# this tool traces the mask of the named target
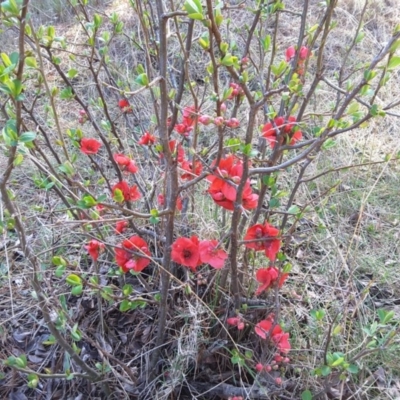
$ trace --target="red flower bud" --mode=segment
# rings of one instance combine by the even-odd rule
[[[290,46],[290,47],[286,49],[285,55],[286,59],[287,62],[291,61],[291,59],[295,57],[296,51],[294,46]]]

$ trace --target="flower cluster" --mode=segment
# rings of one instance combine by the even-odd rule
[[[276,117],[273,122],[274,123],[269,122],[262,126],[262,136],[267,139],[269,143],[271,148],[274,148],[279,139],[282,138],[291,145],[293,145],[298,141],[302,139],[302,133],[300,130],[296,130],[296,119],[294,116],[290,116],[286,119],[283,117]]]
[[[174,126],[174,130],[179,134],[185,137],[188,137],[193,128],[194,125],[197,119],[198,118],[197,113],[198,112],[194,106],[188,106],[190,107],[185,107],[183,110],[183,115],[182,122]]]
[[[279,234],[279,230],[271,225],[267,223],[263,224],[256,224],[252,226],[248,229],[244,239],[246,247],[252,249],[256,251],[265,251],[265,254],[271,261],[275,261],[277,253],[278,253],[280,248],[281,242],[277,237]]]
[[[104,250],[105,246],[104,244],[98,241],[93,239],[86,245],[84,247],[87,251],[94,261],[98,261],[97,260],[99,256],[100,252]]]
[[[150,146],[156,142],[156,137],[148,132],[146,131],[143,136],[142,136],[138,142],[138,144],[143,145],[145,145]]]
[[[118,105],[121,111],[126,114],[128,113],[132,113],[133,112],[133,108],[132,107],[127,99],[121,99],[120,101],[119,99]]]
[[[271,338],[270,339],[281,353],[286,354],[290,351],[291,347],[289,340],[289,333],[285,333],[282,329],[280,325],[274,322],[274,315],[270,314],[266,319],[259,322],[255,327],[255,333],[263,339]]]
[[[224,208],[233,211],[237,195],[237,186],[241,179],[243,172],[243,162],[238,158],[233,155],[231,155],[223,159],[221,159],[213,175],[209,175],[207,178],[211,183],[208,191],[215,203]],[[249,179],[247,180],[242,195],[242,205],[244,209],[250,210],[256,208],[258,200],[258,194],[253,194]]]
[[[305,46],[302,46],[299,51],[299,55],[298,60],[297,67],[296,71],[299,76],[304,75],[305,62],[307,58],[309,58],[312,54],[311,50]],[[288,47],[285,52],[285,57],[287,62],[290,62],[295,58],[296,54],[296,48],[293,46]]]
[[[135,201],[141,198],[141,195],[136,185],[134,185],[130,187],[128,183],[125,181],[121,181],[112,187],[112,195],[114,200],[118,202],[127,201]]]
[[[225,250],[218,247],[218,240],[207,240],[201,241],[195,236],[190,237],[192,238],[179,237],[172,245],[171,257],[173,261],[179,264],[190,268],[194,272],[202,263],[206,263],[216,269],[222,269],[228,256]]]
[[[239,84],[233,82],[231,83],[230,84],[230,88],[232,88],[232,92],[228,98],[230,100],[231,100],[237,97],[240,97],[244,95],[243,89],[241,88]]]
[[[143,239],[138,236],[133,236],[128,239],[124,240],[115,250],[115,256],[117,265],[119,265],[125,274],[128,270],[132,270],[136,272],[141,272],[144,268],[148,266],[150,262],[150,253],[147,244]]]
[[[113,155],[113,158],[120,168],[122,170],[126,172],[135,173],[139,170],[135,163],[132,159],[122,154],[117,153]]]
[[[256,279],[260,284],[255,293],[256,296],[260,295],[263,291],[267,290],[272,287],[277,283],[279,288],[282,287],[289,274],[285,273],[280,274],[279,270],[274,267],[262,268],[256,271]]]

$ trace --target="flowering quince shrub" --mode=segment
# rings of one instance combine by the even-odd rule
[[[45,321],[50,336],[45,345],[53,345],[58,361],[50,365],[43,361],[46,372],[34,370],[24,357],[9,356],[8,364],[27,376],[29,389],[36,390],[49,371],[67,382],[89,380],[100,397],[132,387],[135,398],[156,398],[159,393],[204,393],[229,399],[264,398],[271,391],[279,398],[288,387],[296,391],[293,398],[306,398],[310,371],[296,371],[296,358],[305,341],[292,327],[296,314],[287,299],[299,283],[290,272],[294,257],[291,240],[314,203],[301,199],[301,190],[317,178],[310,171],[320,154],[334,146],[339,135],[344,135],[395,108],[398,102],[385,102],[380,94],[400,64],[400,28],[378,51],[353,65],[351,58],[361,40],[359,33],[342,48],[340,73],[333,74],[325,64],[325,52],[331,35],[340,35],[333,22],[337,1],[327,2],[318,13],[300,12],[288,1],[250,1],[246,6],[199,0],[125,2],[138,30],[123,26],[126,15],[96,10],[86,0],[69,2],[82,29],[73,44],[58,27],[32,24],[29,0],[1,2],[2,20],[20,36],[15,51],[1,52],[0,95],[3,123],[0,144],[4,161],[0,175],[0,190],[3,204],[0,229],[15,236],[29,265],[32,288],[40,310],[34,321]],[[357,362],[368,352],[331,353],[332,327],[321,326],[325,314],[315,312],[315,321],[324,342],[314,350],[316,387],[323,386],[323,377],[338,372],[343,382],[358,371]],[[37,221],[51,221],[52,240],[43,240],[45,248],[28,243],[39,228],[17,211],[28,206],[20,198],[14,177],[24,167],[24,176],[38,193],[46,193],[46,208],[28,200],[29,209],[38,213]],[[380,315],[381,324],[362,338],[378,349],[389,345],[393,335],[390,313]],[[298,39],[289,42],[279,25],[286,17],[285,2],[291,19],[290,26]],[[117,50],[122,40],[132,51],[128,71]],[[199,373],[208,370],[217,376],[232,376],[219,385]],[[88,308],[89,324],[76,309],[76,298]],[[248,28],[238,26],[232,31],[232,19],[245,17]],[[174,382],[182,382],[182,388],[165,389]],[[345,327],[350,317],[339,312]],[[135,342],[134,354],[124,346]],[[60,232],[69,237],[65,243],[57,236]],[[321,93],[330,97],[321,102]],[[225,375],[228,363],[232,371]],[[298,383],[301,373],[305,383]]]

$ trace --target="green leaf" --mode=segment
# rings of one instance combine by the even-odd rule
[[[352,374],[357,374],[359,371],[359,369],[357,365],[353,364],[352,364],[347,367],[347,371],[351,373]]]
[[[47,345],[52,345],[57,343],[57,342],[54,336],[53,335],[49,335],[49,337],[45,340],[42,342],[42,344]]]
[[[83,291],[83,286],[81,285],[77,285],[79,286],[74,286],[71,290],[71,294],[76,296],[80,296],[81,295]]]
[[[118,188],[113,191],[113,198],[117,203],[121,203],[125,200],[124,197],[123,192],[119,189]]]
[[[66,283],[70,285],[71,286],[77,286],[82,284],[82,280],[78,275],[74,274],[70,274],[66,279]]]
[[[306,390],[302,392],[301,396],[301,400],[312,400],[312,394],[310,390]]]
[[[63,257],[59,256],[54,256],[52,259],[52,263],[57,266],[66,266],[67,264],[67,262]]]
[[[141,85],[142,86],[147,86],[149,82],[148,79],[148,78],[146,73],[141,73],[143,74],[138,75],[136,79],[135,78],[135,82]]]
[[[331,372],[331,368],[329,366],[323,365],[325,366],[321,367],[321,375],[324,376],[328,376]]]
[[[397,68],[400,64],[400,56],[392,56],[388,64],[388,69],[393,69]]]
[[[14,167],[15,166],[17,166],[21,165],[24,159],[23,154],[17,154],[13,162]]]
[[[26,57],[25,59],[25,63],[28,67],[32,68],[36,68],[37,67],[37,63],[35,58],[33,57]]]
[[[24,143],[27,143],[32,141],[36,139],[36,132],[31,131],[29,132],[25,132],[20,135],[19,140],[20,141]]]
[[[122,312],[126,312],[124,311],[130,310],[131,306],[131,302],[128,300],[123,300],[120,304],[119,309]]]
[[[336,141],[331,138],[329,138],[323,143],[322,148],[323,150],[327,150],[336,146]]]
[[[344,357],[341,357],[337,358],[333,363],[332,362],[330,366],[332,367],[336,367],[341,365],[344,361]]]
[[[67,268],[63,265],[59,265],[56,269],[54,274],[57,278],[61,278],[63,275],[66,269]]]
[[[298,214],[300,212],[300,208],[296,205],[292,205],[288,210],[287,212],[290,214]]]
[[[269,207],[272,208],[276,208],[280,206],[280,202],[279,199],[275,198],[271,198],[269,202]]]
[[[68,88],[64,88],[60,93],[60,98],[64,100],[69,100],[73,98],[74,98],[74,93],[73,95],[72,88],[70,87],[66,87]]]
[[[202,12],[203,13],[202,5],[200,0],[186,0],[184,7],[185,10],[188,14],[189,18],[201,20],[204,19]]]
[[[34,374],[32,373],[27,376],[28,382],[28,384],[27,384],[29,388],[34,389],[36,388],[39,382],[39,378]]]
[[[226,53],[226,54],[221,61],[221,64],[225,66],[233,66],[235,62],[234,59],[234,58],[231,53]]]
[[[15,359],[15,365],[20,368],[26,368],[27,364],[27,359],[25,355],[23,354]]]
[[[122,289],[123,294],[126,296],[130,295],[131,294],[133,290],[132,285],[128,284],[125,284]]]
[[[270,47],[271,41],[271,35],[266,35],[264,39],[262,41],[262,45],[265,52],[268,52]]]
[[[68,73],[67,74],[70,79],[71,79],[77,76],[78,75],[78,71],[76,69],[72,68],[68,71]]]

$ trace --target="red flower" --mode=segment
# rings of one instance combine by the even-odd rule
[[[274,148],[278,140],[278,134],[282,135],[284,138],[288,138],[296,124],[296,118],[293,116],[289,116],[286,122],[284,117],[276,117],[274,120],[275,127],[271,122],[264,124],[262,131],[262,136],[267,139],[269,143],[271,148]],[[291,145],[302,139],[302,135],[301,131],[295,131],[289,141]]]
[[[125,221],[119,221],[116,223],[116,227],[115,230],[117,234],[121,234],[125,231],[128,226],[128,222],[124,220]]]
[[[143,145],[151,145],[155,143],[156,139],[156,137],[155,136],[150,134],[149,132],[145,132],[143,136],[140,139],[138,143],[138,144]]]
[[[197,237],[193,236],[191,239],[183,237],[179,238],[172,244],[172,248],[171,257],[173,261],[187,267],[191,268],[195,272],[197,266],[201,264],[200,260],[199,247],[199,242]]]
[[[274,285],[277,281],[280,289],[283,285],[289,274],[285,273],[280,274],[279,270],[274,267],[270,267],[268,268],[263,268],[259,269],[256,273],[256,280],[261,284],[257,290],[256,289],[255,295],[257,296]]]
[[[127,99],[121,99],[120,101],[119,99],[118,105],[122,112],[125,113],[132,113],[133,111],[132,107]]]
[[[174,126],[174,130],[181,135],[185,137],[188,137],[193,128],[192,127],[182,123],[183,124],[177,124]]]
[[[206,263],[216,269],[220,269],[223,268],[225,261],[228,257],[228,256],[225,250],[217,248],[218,244],[218,240],[206,240],[200,242],[199,247],[200,259],[202,263]]]
[[[150,259],[142,255],[151,256],[147,244],[143,239],[138,236],[132,236],[132,237],[122,242],[121,247],[116,247],[115,252],[116,262],[118,266],[120,266],[125,273],[131,269],[137,272],[141,272],[150,262]]]
[[[299,130],[294,132],[289,143],[290,145],[294,145],[294,144],[302,139],[302,132]]]
[[[138,170],[138,168],[133,160],[130,160],[130,161],[126,169],[126,171],[130,172],[131,173],[136,173]]]
[[[171,140],[170,142],[169,140],[169,147],[172,154],[172,155],[177,157],[177,160],[179,163],[184,161],[185,155],[184,149],[183,149],[182,145],[175,140]],[[165,154],[161,153],[159,158],[163,158]]]
[[[201,174],[203,167],[202,163],[198,160],[195,161],[195,165],[193,169],[193,163],[189,161],[185,160],[181,163],[181,168],[186,172],[182,174],[181,178],[185,180],[190,180],[197,176]]]
[[[234,210],[234,202],[237,196],[237,185],[240,181],[243,171],[243,163],[235,156],[231,155],[224,159],[221,159],[217,169],[216,168],[215,175],[209,175],[207,178],[211,183],[208,191],[216,203],[222,207],[230,210]],[[252,190],[250,185],[250,181],[247,181],[244,188],[242,198],[242,206],[246,209],[254,209],[257,205],[258,195],[252,193]]]
[[[120,181],[120,182],[113,186],[112,189],[113,194],[113,198],[115,198],[116,194],[116,190],[120,190],[122,193],[123,197],[125,201],[134,201],[140,199],[141,196],[137,186],[135,184],[131,187],[129,187],[128,183],[125,181]]]
[[[92,240],[88,243],[89,244],[84,246],[87,251],[94,261],[97,261],[99,254],[105,247],[105,245],[104,244],[99,242],[96,240]]]
[[[190,107],[185,107],[183,110],[183,124],[189,127],[194,125],[194,124],[198,117],[197,114],[198,110],[193,106],[188,106]]]
[[[255,330],[256,334],[260,336],[263,339],[267,339],[267,337],[271,337],[272,340],[277,348],[283,353],[288,353],[291,347],[289,340],[289,334],[283,332],[282,328],[277,324],[273,327],[274,323],[273,316],[269,315],[266,320],[262,320],[255,326]]]
[[[278,229],[266,223],[265,225],[258,224],[254,225],[248,229],[246,234],[244,238],[245,241],[253,241],[245,244],[246,247],[259,251],[265,250],[266,255],[271,261],[275,261],[276,255],[279,251],[281,243],[279,239],[274,239],[279,233]]]
[[[295,125],[296,121],[296,117],[292,116],[290,116],[289,115],[288,120],[284,128],[284,132],[286,133],[290,133]]]
[[[97,154],[97,153],[102,145],[102,143],[93,138],[83,138],[80,142],[80,150],[84,153],[88,155],[91,154]]]
[[[113,155],[113,157],[115,161],[123,171],[126,171],[132,173],[136,173],[138,170],[138,168],[133,160],[127,156],[123,154],[117,153]]]
[[[115,161],[120,167],[124,167],[128,166],[131,160],[130,158],[122,154],[118,153],[117,153],[113,155],[113,157]]]
[[[275,268],[273,267],[269,267],[271,268],[262,268],[256,271],[256,280],[261,284],[257,290],[256,289],[255,295],[257,296],[267,289],[272,286],[272,285],[277,279],[279,275],[279,271]]]
[[[294,46],[290,46],[290,47],[286,49],[285,56],[287,62],[291,61],[291,59],[295,57],[296,51]]]

